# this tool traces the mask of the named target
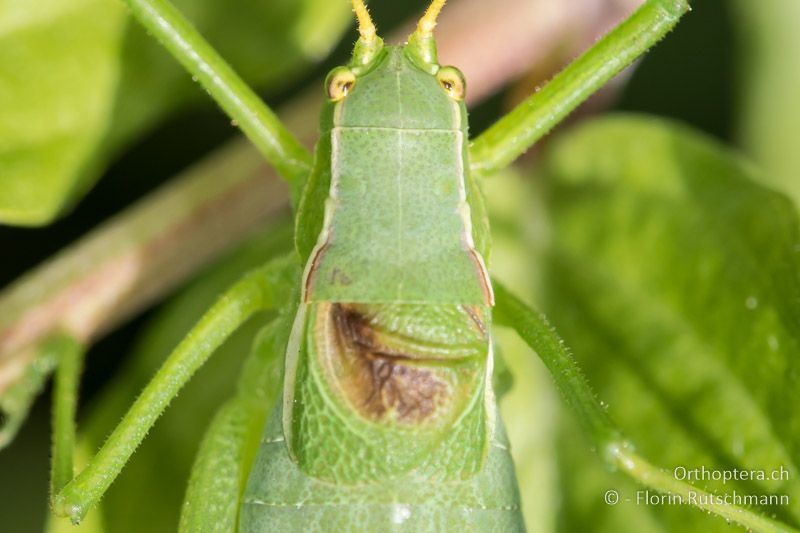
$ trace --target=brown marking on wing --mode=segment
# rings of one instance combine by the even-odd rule
[[[484,297],[484,303],[490,307],[494,306],[494,297],[490,280],[483,263],[479,258],[477,251],[469,246],[468,251],[475,266]]]
[[[313,283],[317,273],[321,259],[329,246],[329,242],[327,240],[315,253],[304,284],[304,303],[309,303],[310,301],[309,297],[312,289]]]
[[[381,420],[395,413],[398,421],[413,424],[423,422],[436,412],[437,408],[445,402],[450,392],[449,387],[429,370],[414,364],[419,358],[411,354],[398,351],[383,345],[378,341],[368,319],[350,305],[337,303],[331,305],[330,310],[335,337],[334,345],[341,355],[350,359],[351,372],[346,387],[346,392],[367,417],[376,420]]]

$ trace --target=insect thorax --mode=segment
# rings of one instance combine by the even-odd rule
[[[487,242],[479,192],[468,177],[466,112],[462,102],[453,100],[443,91],[435,77],[417,67],[400,47],[388,47],[376,66],[359,78],[348,97],[331,105],[317,156],[317,167],[309,185],[301,212],[324,212],[314,248],[309,254],[305,274],[305,301],[451,303],[471,305],[492,305],[491,289],[481,249],[475,244]]]

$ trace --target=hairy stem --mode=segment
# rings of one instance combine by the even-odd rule
[[[310,170],[311,154],[294,136],[253,90],[244,82],[170,2],[163,0],[124,0],[137,20],[162,43],[173,56],[181,63],[233,120],[281,176],[293,185],[302,183]]]
[[[662,38],[689,9],[688,0],[649,0],[626,20],[556,76],[539,91],[533,94],[478,137],[471,146],[470,153],[472,170],[480,175],[486,175],[506,167],[549,131],[580,104]]]
[[[764,532],[797,531],[788,526],[742,507],[728,503],[721,497],[716,499],[711,494],[675,478],[665,471],[651,464],[637,454],[608,415],[563,341],[541,313],[529,307],[496,280],[494,284],[496,303],[494,316],[497,323],[514,329],[530,348],[534,350],[548,369],[562,397],[575,414],[579,423],[605,461],[613,467],[623,471],[639,482],[660,492],[681,497],[683,501],[754,531]]]

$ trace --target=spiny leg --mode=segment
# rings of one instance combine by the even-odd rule
[[[660,40],[676,25],[681,16],[690,9],[688,0],[648,0],[627,19],[557,75],[540,90],[530,96],[473,141],[470,151],[471,168],[477,175],[488,175],[509,165],[597,90]]]
[[[54,512],[60,516],[69,516],[73,522],[79,522],[88,510],[101,498],[167,405],[194,373],[226,339],[255,313],[275,307],[289,300],[290,288],[298,276],[295,257],[289,257],[274,261],[246,275],[223,294],[175,349],[145,388],[97,454],[84,469],[55,496],[53,504]]]
[[[22,423],[26,420],[32,404],[41,392],[51,374],[57,366],[63,350],[68,348],[72,341],[60,333],[43,342],[22,376],[0,399],[0,451],[12,441]]]
[[[167,48],[170,53],[181,63],[235,122],[266,159],[293,188],[293,193],[297,195],[311,168],[312,155],[281,122],[274,113],[209,44],[169,1],[163,0],[124,0],[134,17]]]
[[[265,327],[259,335],[243,368],[236,396],[230,400],[220,409],[208,429],[198,452],[193,468],[182,510],[179,531],[189,533],[197,531],[213,531],[226,532],[235,531],[241,499],[253,459],[258,449],[265,419],[280,390],[282,361],[291,321],[287,314]]]
[[[74,477],[73,464],[76,437],[75,418],[77,406],[78,392],[84,356],[84,347],[70,336],[60,336],[49,340],[46,344],[46,348],[57,354],[57,369],[55,375],[53,394],[52,430],[53,434],[51,462],[51,484],[50,488],[51,500],[55,498],[57,493]]]
[[[243,484],[246,480],[249,438],[257,421],[263,421],[262,410],[249,401],[237,398],[226,401],[214,417],[203,438],[194,463],[181,512],[179,531],[189,533],[200,531],[226,533],[235,531]]]
[[[739,524],[750,530],[761,531],[787,531],[785,525],[745,508],[730,504],[688,483],[678,480],[670,473],[653,465],[636,453],[631,443],[626,440],[598,400],[574,358],[543,314],[529,307],[500,283],[493,281],[496,303],[494,314],[495,323],[512,328],[539,357],[548,369],[562,397],[575,414],[579,423],[605,461],[614,468],[621,470],[639,482],[662,493],[678,495],[685,502],[695,501],[697,507]]]

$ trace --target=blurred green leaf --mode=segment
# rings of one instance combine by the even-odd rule
[[[0,4],[0,222],[22,224],[39,224],[50,221],[66,200],[86,189],[88,180],[79,174],[91,172],[86,167],[109,124],[119,72],[119,56],[125,24],[124,10],[120,4],[106,0],[45,0],[41,2],[22,0],[6,0]]]
[[[800,135],[800,36],[797,25],[800,18],[800,3],[795,0],[738,0],[732,3],[740,39],[738,98],[739,96],[739,137],[745,148],[767,172],[762,177],[770,184],[784,191],[800,206],[800,151],[797,146]]]
[[[127,145],[175,110],[206,98],[177,63],[137,25],[129,23],[121,2],[113,0],[7,0],[0,2],[0,223],[39,225],[49,222],[83,195],[101,175],[105,165]],[[285,86],[310,65],[327,54],[351,20],[348,3],[325,0],[267,0],[256,2],[245,0],[177,0],[176,4],[248,82],[266,91]]]
[[[217,410],[235,392],[238,374],[243,361],[249,353],[257,331],[269,321],[268,315],[258,315],[232,336],[186,386],[160,419],[102,500],[100,510],[89,512],[94,525],[101,521],[113,533],[140,532],[173,532],[177,529],[181,505],[194,458],[206,428]],[[139,392],[171,351],[223,290],[246,272],[291,247],[291,227],[287,222],[266,230],[198,277],[162,309],[143,331],[125,366],[117,374],[94,403],[87,418],[78,422],[82,450],[96,450],[119,421]],[[59,525],[68,520],[52,520]]]
[[[598,120],[562,136],[548,150],[545,167],[552,184],[553,229],[548,282],[549,313],[614,417],[644,456],[669,469],[679,468],[789,470],[789,481],[700,482],[698,486],[726,494],[787,494],[790,505],[765,506],[758,509],[796,527],[800,520],[800,359],[800,285],[798,217],[789,199],[758,184],[754,169],[703,135],[666,121],[626,116]],[[635,485],[582,459],[587,444],[568,426],[562,439],[563,521],[566,530],[618,531],[626,523],[625,530],[713,530],[727,526],[680,506],[636,506]],[[635,500],[612,507],[602,501],[603,493],[612,488]]]

